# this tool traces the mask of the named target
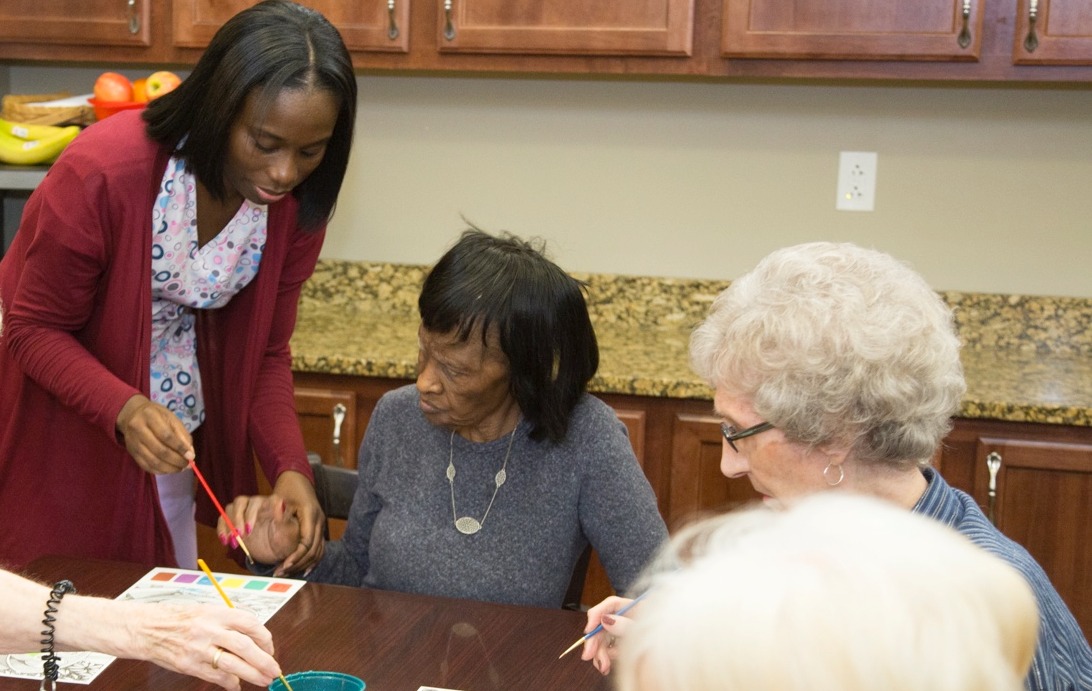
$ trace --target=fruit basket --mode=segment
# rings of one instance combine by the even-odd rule
[[[84,126],[95,122],[94,110],[90,104],[47,105],[52,102],[68,99],[71,95],[66,92],[44,94],[5,94],[0,101],[0,119],[32,125],[79,125]]]
[[[91,97],[88,101],[93,110],[94,116],[96,120],[102,120],[123,110],[138,109],[144,108],[147,104],[146,102],[134,101],[104,101]]]

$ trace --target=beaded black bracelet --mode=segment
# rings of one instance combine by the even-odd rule
[[[45,691],[47,681],[51,682],[52,690],[56,690],[56,684],[59,674],[59,658],[54,654],[55,615],[58,611],[58,607],[64,595],[69,592],[76,593],[76,588],[70,580],[61,580],[54,584],[49,597],[44,615],[43,624],[46,628],[42,632],[43,638],[40,642],[44,646],[41,651],[43,655],[43,678],[39,691]]]

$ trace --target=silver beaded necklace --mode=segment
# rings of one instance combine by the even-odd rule
[[[453,440],[456,433],[453,429],[449,442],[449,463],[446,470],[446,475],[450,488],[454,525],[459,532],[469,536],[480,531],[490,511],[499,490],[506,480],[506,467],[512,448],[515,435],[519,426],[518,421],[511,434],[507,450],[501,469],[497,473],[494,478],[495,486],[493,494],[482,518],[479,520],[469,516],[458,517],[455,499],[454,482],[456,471],[453,462]]]

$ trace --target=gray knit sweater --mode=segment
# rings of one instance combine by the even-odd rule
[[[445,429],[430,424],[419,410],[416,387],[410,385],[383,395],[371,417],[359,454],[360,481],[343,539],[328,544],[323,558],[307,580],[514,604],[560,607],[575,563],[588,541],[595,548],[616,591],[624,592],[666,539],[667,532],[651,488],[632,452],[625,428],[608,405],[586,394],[574,410],[566,439],[559,444],[529,440],[530,423],[519,422],[502,484],[480,532],[466,536],[455,529],[450,486],[445,474],[452,448],[456,473],[454,486],[457,514],[481,520],[495,488],[494,477],[501,468],[509,443],[509,436],[485,443],[473,443]]]

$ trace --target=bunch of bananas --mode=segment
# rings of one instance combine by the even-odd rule
[[[53,161],[61,152],[80,132],[81,128],[75,125],[64,127],[22,124],[0,119],[0,163],[15,165],[34,165],[43,164]]]

